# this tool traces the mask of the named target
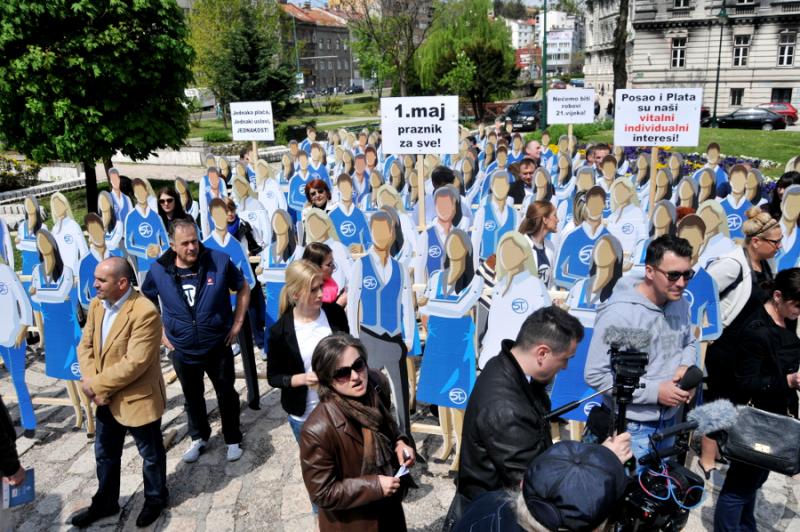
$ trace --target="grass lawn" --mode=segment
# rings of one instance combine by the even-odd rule
[[[707,145],[712,142],[717,142],[720,146],[723,154],[728,155],[770,160],[779,163],[777,168],[762,169],[763,175],[771,177],[779,177],[783,172],[784,166],[789,159],[800,154],[800,132],[748,130],[734,129],[722,129],[700,128],[700,145],[695,147],[674,147],[676,151],[688,153],[704,153]],[[578,140],[582,142],[602,142],[611,143],[613,139],[613,130],[599,132]]]

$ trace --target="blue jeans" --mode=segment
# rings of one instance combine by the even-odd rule
[[[300,444],[301,431],[304,423],[295,419],[291,416],[289,416],[288,421],[298,445]],[[315,516],[318,514],[318,507],[312,502],[312,511]]]
[[[106,509],[118,508],[120,491],[121,457],[126,433],[131,432],[143,462],[144,494],[146,503],[165,507],[168,501],[168,493],[166,485],[166,454],[163,444],[160,418],[141,427],[127,427],[120,424],[113,416],[107,406],[99,406],[96,411],[96,426],[95,447],[97,474],[99,485],[91,505]]]
[[[770,471],[738,462],[732,461],[728,471],[717,501],[714,517],[714,532],[753,532],[757,530],[754,512],[757,492],[766,481]]]
[[[666,429],[674,424],[675,418],[669,420],[658,422],[645,422],[627,421],[627,430],[631,435],[631,449],[634,456],[637,460],[646,455],[651,451],[649,437],[660,430]],[[657,449],[662,450],[670,449],[674,442],[674,438],[668,438],[659,443]],[[648,468],[637,463],[637,473]]]

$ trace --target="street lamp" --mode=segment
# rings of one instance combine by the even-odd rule
[[[723,38],[723,32],[725,24],[727,23],[728,17],[724,0],[723,0],[722,7],[718,14],[718,18],[720,26],[720,32],[717,67],[716,72],[713,113],[711,123],[711,127],[717,127],[717,110],[721,62],[721,53]]]
[[[541,30],[542,34],[541,62],[542,66],[542,94],[540,118],[540,123],[542,131],[545,131],[547,127],[547,0],[543,0],[543,21]]]

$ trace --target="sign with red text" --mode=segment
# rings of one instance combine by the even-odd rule
[[[702,88],[671,88],[669,89],[631,89],[617,90],[614,117],[614,144],[624,146],[697,146],[699,142],[700,122],[702,99]]]
[[[548,124],[573,124],[592,123],[594,120],[594,103],[596,96],[594,89],[557,89],[547,91],[547,120]]]
[[[428,97],[407,97],[381,98],[381,131],[383,152],[387,154],[454,154],[459,152],[458,96],[430,96]]]
[[[272,109],[270,101],[261,101],[259,102],[233,102],[230,104],[232,135],[233,140],[238,141],[274,141],[274,129]]]

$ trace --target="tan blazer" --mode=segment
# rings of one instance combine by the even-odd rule
[[[146,298],[133,291],[116,316],[105,343],[101,344],[102,323],[105,310],[101,301],[95,297],[91,302],[88,310],[86,324],[77,350],[82,375],[89,378],[91,388],[98,396],[110,398],[109,408],[115,419],[124,426],[139,427],[159,419],[165,410],[166,400],[166,390],[160,364],[160,346],[162,335],[162,323],[156,307]]]

